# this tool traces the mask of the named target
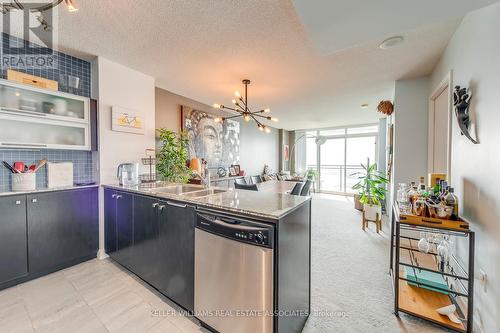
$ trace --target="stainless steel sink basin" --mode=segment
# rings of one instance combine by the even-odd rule
[[[226,192],[226,190],[220,189],[206,189],[204,190],[196,191],[180,194],[183,196],[187,197],[191,197],[198,198],[208,196],[214,194],[222,193]]]
[[[202,191],[204,187],[197,185],[172,185],[170,186],[162,187],[154,189],[153,191],[159,193],[164,193],[175,194],[179,195],[196,191]]]

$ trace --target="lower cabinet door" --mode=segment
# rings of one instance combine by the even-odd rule
[[[117,245],[117,225],[116,221],[117,209],[116,191],[108,189],[104,189],[104,232],[105,246],[105,250],[108,255],[112,255],[116,251]]]
[[[131,254],[130,269],[136,274],[149,283],[155,285],[159,279],[158,272],[158,266],[161,260],[158,254],[158,247],[159,229],[158,218],[159,204],[157,199],[136,195],[134,195],[134,223],[133,236],[134,242]]]
[[[26,212],[26,196],[9,196],[0,199],[0,285],[13,279],[27,275],[28,271],[27,248],[27,235]]]
[[[186,309],[193,311],[194,307],[194,231],[196,214],[194,207],[189,206],[182,203],[172,202],[160,202],[161,207],[166,207],[159,210],[159,224],[158,261],[160,270],[159,275],[160,275],[159,284],[155,286],[163,293]]]
[[[75,190],[51,192],[29,195],[27,197],[28,237],[29,267],[30,273],[42,273],[61,268],[79,259],[97,254],[98,246],[98,188],[88,188]]]
[[[131,269],[132,259],[133,235],[133,195],[129,193],[117,191],[115,196],[116,204],[116,214],[115,218],[116,226],[116,251],[110,255],[111,257],[121,264],[130,269]]]

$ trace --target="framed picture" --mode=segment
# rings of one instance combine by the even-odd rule
[[[181,106],[181,129],[187,133],[189,141],[188,148],[189,158],[203,158],[207,161],[208,167],[215,169],[222,167],[226,168],[231,165],[236,164],[240,162],[240,122],[230,119],[226,120],[222,123],[216,120],[218,116],[186,106]]]
[[[235,174],[234,172],[234,175],[232,173],[232,176],[237,176],[240,174],[240,169],[241,171],[240,165],[231,165],[231,166],[234,170]]]
[[[234,167],[232,165],[229,169],[230,176],[235,176],[237,175]]]
[[[111,122],[112,126],[111,130],[116,131],[144,135],[145,133],[145,128],[144,117],[139,111],[127,109],[122,107],[114,106],[112,108],[112,120]]]

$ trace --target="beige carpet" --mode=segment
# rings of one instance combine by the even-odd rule
[[[313,198],[312,209],[312,307],[313,315],[309,318],[303,333],[320,332],[363,332],[367,333],[412,332],[424,333],[431,332],[448,332],[446,330],[415,318],[401,314],[400,320],[394,316],[392,284],[388,275],[389,261],[389,227],[386,223],[381,234],[376,234],[374,224],[370,224],[370,230],[362,231],[359,212],[353,209],[352,199],[340,196],[318,195]]]

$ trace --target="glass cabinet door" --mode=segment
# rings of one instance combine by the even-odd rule
[[[85,98],[82,98],[66,96],[62,93],[52,94],[49,92],[44,92],[36,88],[25,88],[20,85],[14,84],[10,83],[0,85],[0,107],[3,111],[12,112],[18,114],[28,114],[44,116],[50,116],[56,119],[61,119],[66,118],[70,120],[83,122],[87,120],[86,103]]]
[[[61,149],[88,150],[89,146],[88,126],[84,124],[71,123],[59,121],[34,118],[34,117],[6,115],[0,114],[0,146],[7,147],[43,147]]]

